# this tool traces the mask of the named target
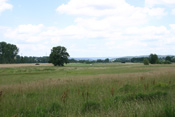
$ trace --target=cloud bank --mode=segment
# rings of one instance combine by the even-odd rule
[[[160,4],[164,5],[175,4],[174,0],[159,0],[160,2],[148,0],[145,0],[145,7],[136,7],[131,5],[124,0],[83,0],[71,0],[67,3],[61,5],[56,8],[56,12],[60,14],[64,14],[69,15],[74,17],[74,22],[70,25],[63,28],[58,27],[54,26],[46,26],[43,24],[34,25],[32,24],[25,24],[12,28],[9,27],[4,34],[5,38],[11,39],[18,43],[19,47],[27,51],[27,48],[30,48],[37,53],[41,53],[42,49],[47,50],[47,54],[53,46],[62,44],[67,47],[69,51],[71,56],[111,56],[142,55],[153,53],[162,54],[173,54],[175,41],[175,24],[163,25],[153,25],[151,22],[160,21],[169,14],[175,14],[174,13],[174,9],[169,13],[166,9],[166,7],[153,7],[156,5]],[[36,44],[39,47],[35,47]]]
[[[6,10],[9,10],[13,8],[13,6],[11,4],[7,3],[7,0],[0,0],[0,14]]]

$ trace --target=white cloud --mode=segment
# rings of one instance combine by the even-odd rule
[[[0,0],[0,15],[3,11],[8,10],[13,8],[13,6],[11,4],[7,3],[7,0]]]
[[[172,10],[172,15],[175,15],[175,8],[173,9]]]
[[[175,31],[175,24],[170,24],[170,29],[163,26],[145,26],[141,27],[135,26],[131,26],[122,28],[118,28],[110,25],[110,28],[107,26],[99,30],[99,29],[94,28],[95,26],[88,27],[84,24],[79,24],[73,25],[63,28],[65,29],[60,29],[56,27],[47,27],[42,24],[36,25],[27,24],[29,25],[20,25],[15,28],[5,28],[6,30],[5,37],[12,40],[12,41],[16,42],[21,51],[20,53],[27,53],[27,55],[34,55],[36,56],[48,54],[49,55],[51,49],[54,45],[58,46],[63,42],[70,52],[70,56],[84,56],[88,55],[93,56],[97,55],[99,56],[103,56],[104,52],[107,52],[106,55],[110,56],[121,55],[119,56],[132,55],[137,55],[150,54],[150,52],[158,53],[163,52],[168,53],[163,49],[174,48],[168,44],[171,44],[174,46],[175,42],[175,37],[174,39]],[[93,41],[95,38],[97,43],[91,43],[91,39]],[[102,45],[98,43],[102,41]],[[83,45],[83,48],[79,47]],[[75,52],[77,54],[71,54]],[[36,54],[31,54],[34,52]]]
[[[75,15],[74,24],[68,26],[61,29],[57,27],[47,27],[42,24],[34,25],[30,24],[24,25],[20,25],[15,28],[7,28],[4,34],[6,38],[16,41],[21,49],[27,51],[31,48],[31,51],[36,51],[36,53],[41,53],[42,50],[50,50],[54,45],[58,45],[63,44],[68,48],[70,52],[77,53],[72,56],[93,56],[97,55],[100,56],[114,56],[133,55],[150,54],[150,52],[158,52],[164,51],[166,54],[165,48],[170,48],[169,44],[175,44],[174,38],[175,32],[174,28],[174,24],[170,25],[170,28],[165,26],[153,26],[149,25],[152,19],[156,19],[166,15],[165,9],[163,8],[134,7],[127,3],[123,0],[84,0],[71,0],[67,4],[63,4],[56,9],[60,13],[64,13],[72,15]],[[70,53],[71,57],[72,53]],[[106,53],[106,55],[102,54]]]
[[[155,6],[156,5],[175,5],[175,0],[145,0],[145,2],[146,6],[151,7]]]
[[[63,4],[55,10],[61,13],[65,13],[73,15],[91,16],[97,17],[106,16],[111,16],[125,17],[123,18],[130,17],[134,17],[136,18],[142,16],[163,16],[165,15],[164,9],[160,8],[152,8],[152,9],[136,7],[132,6],[123,0],[102,0],[104,1],[98,0],[70,0],[67,4]],[[154,13],[151,13],[152,12]]]

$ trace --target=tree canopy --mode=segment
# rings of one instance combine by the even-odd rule
[[[67,64],[69,60],[68,61],[69,54],[70,53],[68,53],[66,48],[61,46],[56,46],[58,47],[53,47],[51,51],[50,57],[49,58],[50,62],[54,64],[54,66],[64,66],[64,62],[65,63]]]
[[[168,56],[164,59],[167,61],[171,61],[170,62],[172,61],[170,56]]]
[[[152,64],[156,64],[159,63],[159,60],[157,55],[155,54],[150,54],[149,58],[149,62]]]
[[[16,45],[11,44],[4,42],[0,42],[0,63],[14,63],[15,62],[15,58],[19,51],[19,50]]]

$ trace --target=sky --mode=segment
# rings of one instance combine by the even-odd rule
[[[19,49],[19,55],[26,56],[49,56],[52,48],[58,46],[63,46],[67,48],[67,50],[71,57],[112,57],[131,56],[148,55],[151,53],[155,53],[159,55],[175,55],[175,0],[0,0],[0,42],[4,41],[8,43],[15,44]]]

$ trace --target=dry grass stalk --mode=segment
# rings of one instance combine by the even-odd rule
[[[111,95],[114,96],[114,88],[112,88],[111,91]]]
[[[141,81],[145,80],[145,79],[142,75],[140,78]]]
[[[68,96],[69,90],[68,88],[66,91],[64,91],[63,95],[61,97],[62,102],[65,103]]]

